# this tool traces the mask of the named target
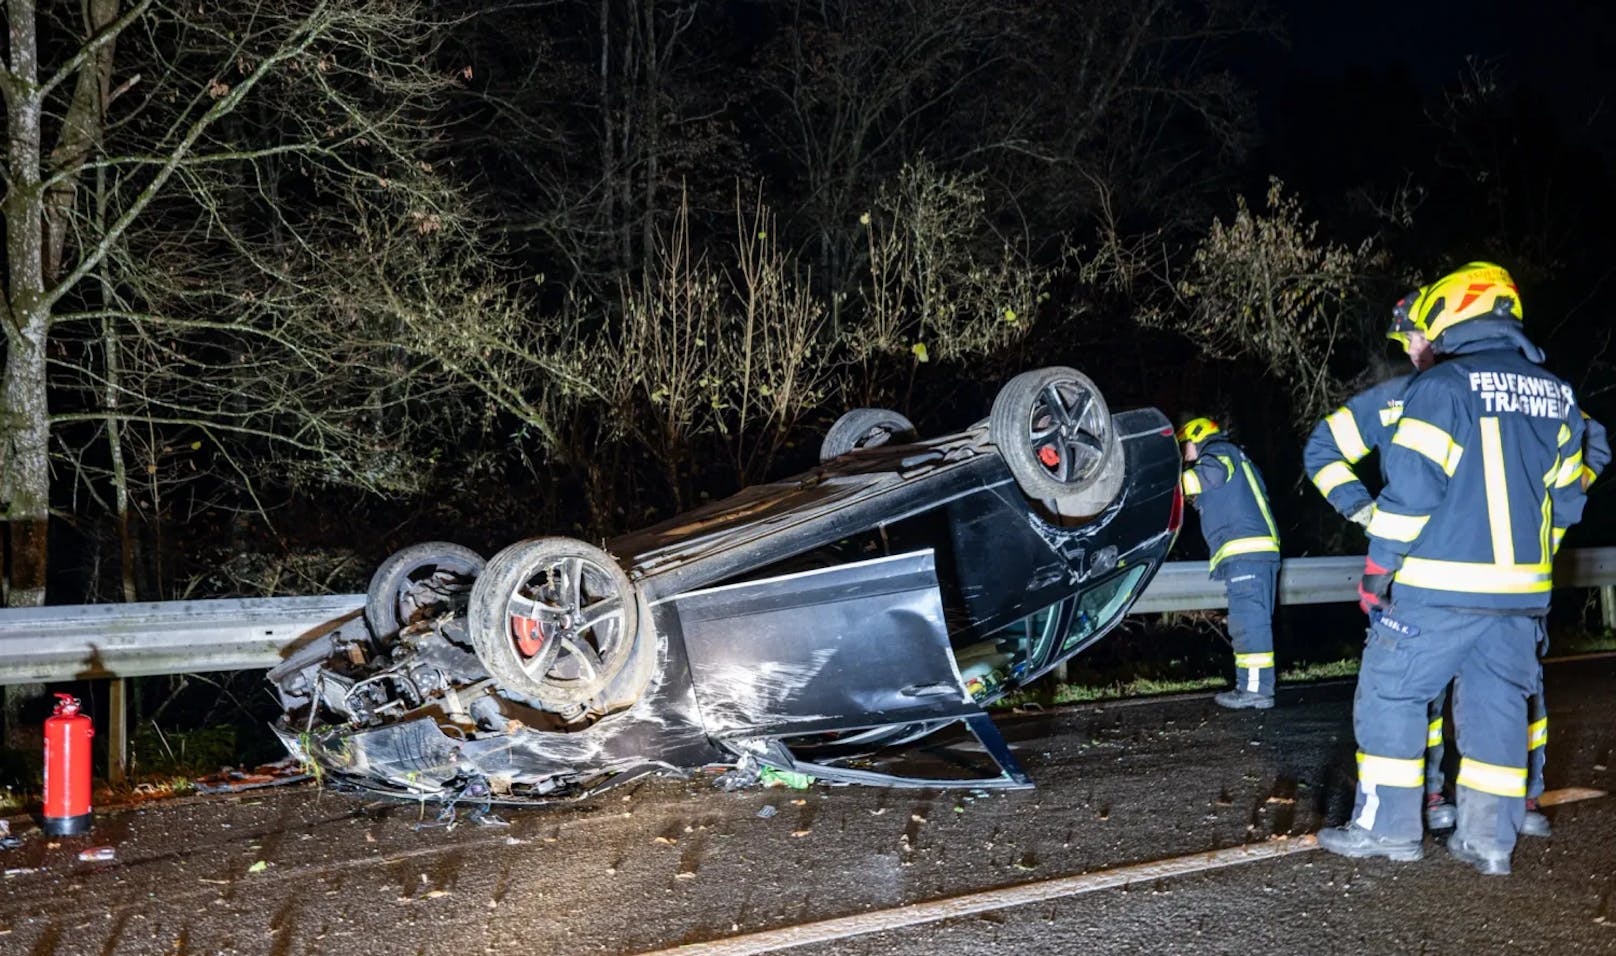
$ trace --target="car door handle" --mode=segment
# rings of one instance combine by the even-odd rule
[[[900,694],[911,697],[934,696],[945,694],[956,694],[960,692],[957,685],[949,681],[939,681],[922,684],[912,684],[904,687],[900,690]]]

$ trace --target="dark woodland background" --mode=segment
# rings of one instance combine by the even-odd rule
[[[1094,376],[1113,405],[1222,416],[1268,474],[1289,554],[1338,553],[1361,546],[1300,476],[1299,443],[1318,414],[1403,361],[1381,335],[1391,302],[1409,288],[1476,257],[1503,262],[1521,283],[1528,330],[1598,418],[1616,419],[1611,387],[1612,205],[1611,16],[1605,5],[1557,0],[1533,6],[1369,3],[1345,12],[1231,0],[581,0],[468,4],[346,0],[180,5],[98,1],[13,4],[7,126],[15,145],[36,108],[39,143],[7,166],[7,255],[41,257],[44,313],[17,263],[8,272],[6,472],[11,600],[39,600],[28,575],[44,559],[50,603],[360,589],[380,558],[411,541],[447,537],[487,552],[537,532],[603,537],[812,464],[824,428],[849,406],[890,405],[933,434],[982,418],[999,384],[1025,367],[1068,363]],[[35,39],[39,77],[60,80],[35,98],[18,81],[18,27]],[[1607,490],[1596,485],[1590,516],[1571,543],[1609,542]],[[48,551],[27,530],[48,507]],[[49,473],[26,466],[42,435]]]

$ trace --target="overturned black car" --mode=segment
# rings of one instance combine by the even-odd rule
[[[747,783],[768,767],[837,782],[897,786],[1031,787],[982,707],[1086,648],[1116,623],[1146,586],[1173,543],[1182,516],[1178,452],[1168,420],[1154,408],[1111,414],[1091,380],[1069,368],[1023,372],[1000,390],[989,419],[959,433],[921,441],[897,413],[857,408],[827,433],[818,468],[789,480],[761,485],[600,548],[564,537],[516,542],[487,561],[457,544],[431,543],[406,548],[386,561],[372,579],[364,618],[312,637],[269,674],[286,712],[275,729],[289,750],[333,784],[417,799],[460,800],[470,789],[494,801],[543,802],[583,797],[648,773],[728,764],[727,782]],[[874,758],[946,728],[966,729],[987,770],[910,773]]]

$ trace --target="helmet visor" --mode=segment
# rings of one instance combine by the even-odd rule
[[[1416,317],[1423,298],[1424,289],[1416,289],[1406,294],[1397,302],[1392,311],[1392,320],[1387,332],[1387,338],[1396,341],[1407,351],[1410,344],[1409,335],[1416,332],[1424,334],[1425,328]]]

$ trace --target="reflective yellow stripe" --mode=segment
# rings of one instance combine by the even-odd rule
[[[1199,477],[1195,474],[1193,470],[1187,470],[1182,473],[1181,480],[1181,486],[1185,495],[1190,496],[1199,495],[1202,491],[1202,486]]]
[[[1570,431],[1568,425],[1562,424],[1559,429],[1557,435],[1557,445],[1562,447],[1567,444],[1570,438]]]
[[[1273,652],[1264,652],[1260,653],[1235,654],[1235,666],[1240,669],[1251,669],[1270,668],[1274,666],[1275,660]]]
[[[1225,480],[1232,480],[1234,476],[1235,470],[1234,462],[1230,457],[1223,455],[1215,455],[1214,458],[1223,465],[1226,473]]]
[[[1449,478],[1453,475],[1463,452],[1462,446],[1458,445],[1447,432],[1436,426],[1421,420],[1403,417],[1393,438],[1393,443],[1413,450],[1435,463]]]
[[[1483,417],[1480,421],[1481,440],[1487,502],[1494,563],[1500,565],[1513,565],[1515,561],[1507,482],[1498,417]]]
[[[1397,571],[1395,579],[1398,583],[1430,589],[1468,593],[1517,594],[1546,592],[1551,590],[1551,565],[1546,563],[1527,565],[1499,565],[1477,562],[1447,561],[1409,557]]]
[[[1322,494],[1328,496],[1330,492],[1345,484],[1358,481],[1357,476],[1346,463],[1337,461],[1329,464],[1320,469],[1311,479]]]
[[[1555,487],[1565,487],[1579,480],[1580,475],[1583,468],[1583,452],[1579,450],[1568,459],[1562,463],[1556,477]]]
[[[1403,542],[1413,541],[1420,533],[1428,521],[1430,516],[1401,515],[1381,510],[1378,505],[1374,508],[1367,530],[1369,535],[1389,540]]]
[[[1279,545],[1274,539],[1266,537],[1248,537],[1231,540],[1218,549],[1211,559],[1210,565],[1213,569],[1226,558],[1242,554],[1273,552],[1279,552]]]
[[[1456,784],[1470,789],[1505,797],[1525,797],[1527,772],[1526,767],[1509,767],[1490,764],[1467,757],[1462,757]]]
[[[1275,550],[1277,550],[1277,529],[1271,515],[1267,504],[1266,497],[1257,480],[1249,462],[1242,462],[1242,468],[1251,492],[1266,523],[1270,537],[1275,541]]]
[[[1352,412],[1347,407],[1341,407],[1331,414],[1325,420],[1344,459],[1349,463],[1355,463],[1367,455],[1369,451],[1363,440]]]
[[[1546,563],[1552,562],[1556,547],[1551,538],[1553,508],[1552,499],[1549,494],[1545,493],[1541,505],[1541,517],[1539,529],[1539,548],[1540,560]]]
[[[1551,555],[1556,554],[1567,529],[1561,528],[1553,528],[1552,532]]]
[[[1382,426],[1388,428],[1397,423],[1402,416],[1403,408],[1400,403],[1379,410],[1379,418]]]
[[[1424,781],[1424,762],[1422,758],[1408,759],[1383,757],[1367,754],[1360,751],[1357,756],[1359,783],[1400,787],[1421,787]]]
[[[1427,747],[1430,748],[1441,745],[1443,741],[1443,718],[1437,717],[1429,723],[1428,727],[1427,742]]]
[[[1528,740],[1529,750],[1545,747],[1548,740],[1548,718],[1545,717],[1529,725]]]
[[[1597,477],[1597,473],[1590,467],[1584,464],[1579,474],[1579,479],[1585,491],[1588,486],[1592,484]]]

